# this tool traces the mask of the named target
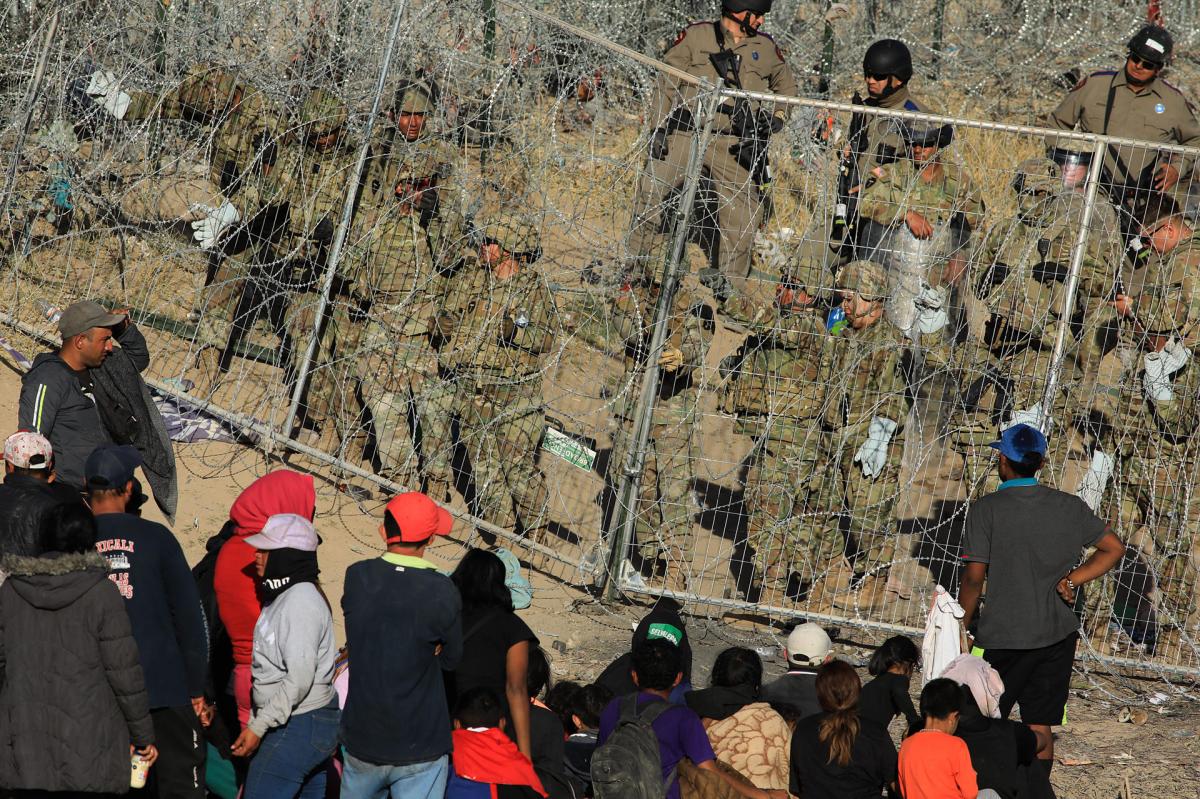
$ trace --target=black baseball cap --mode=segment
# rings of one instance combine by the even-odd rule
[[[130,445],[106,444],[96,448],[87,458],[84,469],[87,488],[106,489],[122,488],[133,479],[136,469],[143,464],[143,458],[136,448]]]

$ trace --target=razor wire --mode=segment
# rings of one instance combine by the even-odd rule
[[[1029,3],[878,5],[779,3],[767,23],[803,82],[803,100],[720,90],[716,96],[790,108],[789,124],[771,142],[773,215],[756,234],[754,268],[771,299],[805,246],[826,247],[835,183],[836,148],[811,138],[813,127],[831,120],[833,142],[843,137],[855,107],[834,101],[858,82],[858,55],[875,36],[896,35],[910,43],[919,62],[914,88],[954,114],[923,119],[956,126],[946,162],[969,176],[984,204],[964,243],[946,222],[928,242],[882,222],[873,255],[895,276],[887,322],[911,332],[929,270],[965,269],[973,290],[948,289],[944,309],[962,338],[1002,335],[979,320],[1004,303],[1031,318],[1050,345],[938,349],[902,338],[904,408],[887,490],[878,490],[857,520],[847,494],[857,442],[830,442],[825,415],[844,375],[775,372],[773,331],[733,320],[696,273],[719,259],[721,192],[704,169],[686,168],[683,183],[652,199],[638,195],[649,152],[643,117],[661,68],[654,61],[682,25],[716,15],[687,3],[550,3],[527,12],[514,4],[412,5],[397,40],[381,40],[395,7],[369,3],[240,4],[149,2],[116,13],[90,3],[6,5],[0,91],[16,114],[0,136],[6,187],[4,307],[25,332],[45,334],[52,311],[86,295],[133,312],[150,334],[157,388],[192,400],[303,465],[329,471],[375,509],[379,492],[427,486],[431,460],[450,461],[452,510],[487,539],[504,538],[568,582],[639,594],[674,595],[699,610],[911,632],[921,623],[933,584],[954,582],[965,507],[995,480],[980,445],[1016,409],[1062,434],[1051,461],[1054,484],[1074,492],[1098,450],[1113,460],[1098,505],[1135,544],[1117,573],[1093,588],[1085,612],[1088,651],[1109,667],[1155,671],[1184,686],[1197,669],[1194,635],[1186,630],[1193,525],[1191,450],[1147,427],[1140,351],[1124,325],[1101,388],[1073,354],[1100,301],[1087,286],[1084,257],[1109,220],[1091,220],[1101,182],[1094,173],[1068,206],[1070,242],[1047,236],[1065,273],[980,287],[1002,257],[1049,262],[1015,242],[1020,199],[1010,188],[1017,162],[1043,153],[1045,136],[1137,154],[1137,143],[1026,127],[1074,83],[1060,74],[1112,64],[1139,14],[1117,3],[1067,7]],[[414,76],[440,87],[430,124],[451,152],[439,195],[446,229],[430,249],[457,263],[453,286],[476,280],[479,237],[499,211],[521,210],[541,233],[537,294],[552,298],[545,350],[481,387],[483,353],[510,355],[513,342],[495,343],[505,320],[534,319],[532,307],[509,307],[502,285],[460,305],[461,320],[476,314],[481,334],[447,338],[458,360],[435,348],[421,349],[397,376],[393,353],[360,340],[380,328],[390,344],[426,337],[432,278],[397,300],[354,293],[357,275],[335,269],[325,244],[289,227],[290,240],[228,254],[219,265],[191,240],[199,206],[235,201],[210,179],[219,122],[166,117],[116,121],[98,112],[86,89],[96,71],[109,70],[126,91],[167,98],[200,62],[214,62],[279,110],[281,147],[303,147],[302,106],[313,88],[326,88],[347,108],[346,135],[322,172],[303,171],[302,200],[317,193],[355,200],[353,219],[331,218],[348,262],[386,267],[401,257],[371,249],[397,232],[395,210],[367,202],[375,173],[354,169],[354,153],[395,145],[391,123],[368,124],[368,110]],[[630,210],[645,199],[683,248],[657,251],[655,268],[677,276],[689,303],[678,308],[668,290],[641,310],[663,338],[639,351],[621,315]],[[658,393],[657,353],[681,319],[711,340],[688,380],[694,401],[677,417]],[[818,499],[781,514],[779,536],[803,558],[772,587],[764,582],[765,557],[748,539],[747,522],[771,502],[793,502],[806,480]],[[215,346],[200,332],[208,317],[231,316],[242,297],[257,308],[235,346]],[[814,528],[835,529],[849,559],[834,570],[804,555]],[[522,518],[511,475],[531,476],[530,463],[546,482],[542,517]],[[1072,402],[1090,410],[1104,390],[1115,396],[1108,428],[1069,417]],[[1193,29],[1179,30],[1175,74],[1191,78]],[[688,547],[672,552],[661,532],[666,519],[686,519]],[[748,373],[760,380],[763,412],[737,410]],[[813,288],[822,311],[835,308],[832,270]],[[926,202],[902,185],[877,211]],[[829,605],[814,603],[813,586],[834,571]],[[388,441],[384,417],[404,427],[411,444]],[[385,463],[387,446],[408,447],[410,463]],[[882,607],[864,606],[872,583],[888,595]],[[1185,3],[1167,7],[1168,23],[1195,11]],[[709,149],[697,133],[679,137],[701,155]],[[870,111],[879,119],[918,120],[911,114]],[[59,12],[61,31],[49,36],[49,8]],[[675,567],[687,582],[673,588],[663,578]],[[40,58],[48,65],[41,89],[34,78]],[[305,397],[290,426],[290,397]],[[389,68],[383,51],[391,43],[399,56]],[[759,550],[775,533],[759,529]]]

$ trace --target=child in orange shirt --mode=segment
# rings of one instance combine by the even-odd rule
[[[976,799],[980,794],[967,747],[964,741],[954,735],[958,722],[962,696],[958,684],[949,679],[939,678],[929,682],[921,692],[920,709],[924,719],[924,728],[912,734],[902,743],[899,753],[899,780],[904,799]]]

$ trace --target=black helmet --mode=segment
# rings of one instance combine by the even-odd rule
[[[953,139],[953,127],[948,124],[938,125],[932,122],[903,120],[899,124],[899,131],[902,138],[908,145],[924,147],[935,146],[940,149],[949,145]]]
[[[864,55],[863,64],[864,74],[896,76],[902,83],[907,83],[911,79],[913,72],[911,53],[904,43],[895,39],[883,39],[871,44]]]
[[[771,11],[772,0],[722,0],[722,11],[729,13],[737,13],[747,10],[759,15],[764,15]]]
[[[1160,66],[1165,65],[1169,59],[1173,49],[1173,40],[1169,32],[1159,26],[1149,24],[1142,27],[1128,42],[1128,50],[1144,61],[1153,63]]]

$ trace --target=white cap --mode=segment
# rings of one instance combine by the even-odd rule
[[[787,638],[786,649],[789,664],[802,667],[816,667],[822,664],[832,649],[832,642],[829,636],[819,625],[810,622],[801,624],[794,628]]]

